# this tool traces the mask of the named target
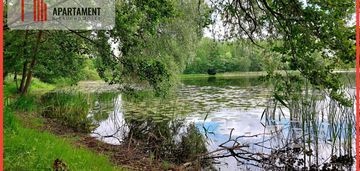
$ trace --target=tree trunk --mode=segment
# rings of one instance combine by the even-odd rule
[[[26,78],[26,82],[22,92],[20,93],[23,95],[27,93],[31,83],[33,71],[36,64],[36,57],[38,50],[42,35],[42,31],[40,30],[38,34],[37,41],[33,50],[33,56],[28,70]]]
[[[27,69],[28,61],[26,60],[23,65],[23,69],[22,74],[21,82],[18,92],[21,93],[23,92],[26,78]]]
[[[18,74],[16,70],[15,71],[14,80],[16,85],[16,89],[20,88],[18,86],[18,81],[17,74]]]
[[[23,65],[22,75],[21,80],[20,86],[18,90],[19,93],[23,92],[25,81],[26,77],[27,69],[28,62],[27,59],[26,59]],[[24,42],[23,47],[24,48],[21,55],[25,56],[26,48],[25,49],[26,45],[26,44],[28,36],[28,30],[26,30],[25,34],[25,38]]]
[[[33,58],[31,63],[30,66],[29,70],[28,70],[26,78],[26,82],[22,92],[21,94],[23,95],[27,93],[31,83],[32,77],[33,69],[36,63],[36,60],[37,59]]]

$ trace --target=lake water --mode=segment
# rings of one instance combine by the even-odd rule
[[[223,78],[209,77],[209,78],[184,79],[175,96],[166,99],[142,98],[132,99],[130,95],[117,94],[109,101],[97,101],[89,116],[94,116],[101,112],[102,117],[97,117],[96,122],[98,126],[91,135],[102,141],[112,144],[120,144],[129,130],[129,119],[141,120],[145,116],[151,117],[156,122],[165,122],[179,117],[187,125],[193,123],[204,136],[207,142],[208,151],[219,150],[211,154],[214,158],[213,167],[217,170],[258,170],[273,169],[279,167],[285,168],[290,163],[299,167],[297,168],[320,166],[333,164],[344,170],[354,169],[352,163],[345,166],[341,165],[348,160],[345,156],[354,156],[355,152],[353,146],[355,133],[353,108],[342,108],[332,101],[326,95],[313,105],[315,112],[308,118],[300,117],[291,117],[289,109],[279,104],[274,111],[270,85],[258,77],[235,77]],[[347,89],[350,95],[354,93],[355,86],[354,81],[348,84]],[[353,75],[349,75],[345,80],[353,80]],[[274,117],[267,116],[270,112],[275,113]],[[230,147],[234,150],[223,150]],[[294,113],[305,112],[300,110]],[[232,152],[237,152],[234,157]]]

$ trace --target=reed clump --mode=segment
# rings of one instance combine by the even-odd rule
[[[46,94],[41,97],[41,104],[43,107],[42,115],[46,117],[55,119],[65,125],[77,131],[86,132],[90,132],[93,124],[91,118],[88,117],[89,112],[92,107],[93,101],[93,97],[89,94],[84,93],[80,92],[66,91],[58,91],[52,92]]]

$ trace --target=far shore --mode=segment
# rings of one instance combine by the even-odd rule
[[[180,77],[182,79],[199,78],[218,77],[251,77],[266,76],[268,72],[264,71],[259,71],[257,72],[231,72],[219,73],[215,75],[201,74],[180,74],[179,78]],[[335,73],[355,73],[356,71],[355,67],[350,69],[346,70],[337,70],[333,72]],[[276,71],[276,72],[281,74],[292,73],[299,73],[299,71]]]

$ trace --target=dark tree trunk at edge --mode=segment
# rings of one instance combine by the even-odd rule
[[[31,61],[30,66],[27,73],[26,78],[26,82],[23,89],[21,93],[23,95],[27,93],[31,83],[33,72],[34,68],[36,64],[36,57],[38,50],[42,35],[42,31],[40,30],[38,34],[37,41],[35,46],[33,50],[33,56]]]
[[[25,82],[27,69],[28,62],[27,59],[26,59],[23,65],[22,76],[20,86],[18,90],[19,93],[23,92]],[[26,48],[25,50],[28,34],[28,29],[25,33],[25,37],[24,44],[23,48],[24,48],[22,53],[21,55],[25,56],[26,54]]]

